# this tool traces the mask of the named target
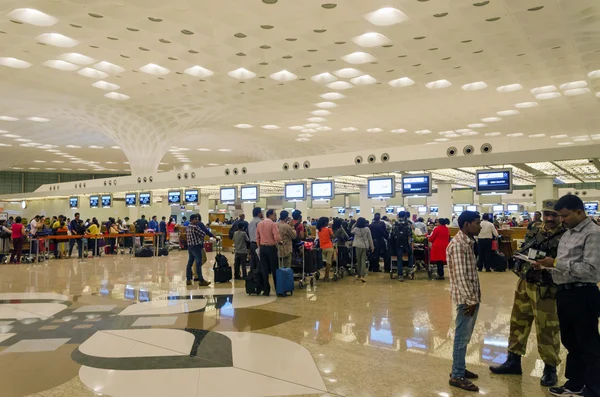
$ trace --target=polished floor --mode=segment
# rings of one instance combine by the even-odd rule
[[[103,395],[115,397],[210,396],[342,396],[361,397],[464,396],[473,394],[451,388],[448,383],[452,352],[453,316],[447,281],[430,281],[420,272],[415,280],[401,283],[382,273],[370,274],[365,285],[348,276],[331,284],[318,281],[313,288],[296,289],[293,296],[284,298],[246,296],[243,282],[201,289],[185,287],[185,266],[188,253],[173,251],[169,257],[137,258],[123,255],[84,260],[56,260],[32,265],[0,265],[0,380],[2,397],[82,397]],[[486,367],[505,359],[513,292],[517,279],[512,273],[481,273],[483,302],[467,359],[469,368],[480,375],[480,394],[492,396],[548,396],[548,391],[538,385],[544,363],[539,360],[534,335],[530,337],[527,356],[524,360],[524,375],[503,377],[490,374]],[[210,260],[203,269],[206,278],[212,279]]]

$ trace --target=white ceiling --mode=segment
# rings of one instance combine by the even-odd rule
[[[54,17],[56,21],[35,20],[39,26],[16,21],[24,18],[14,10],[25,7],[22,0],[4,0],[0,5],[0,114],[20,119],[15,121],[0,120],[1,145],[0,168],[54,170],[88,170],[143,173],[189,166],[196,167],[345,152],[360,149],[413,145],[427,156],[427,144],[447,144],[477,135],[493,142],[502,139],[534,148],[538,140],[547,139],[559,145],[597,145],[599,120],[600,62],[600,4],[594,0],[496,0],[479,2],[458,0],[344,0],[332,8],[328,1],[256,0],[203,1],[179,0],[31,0],[25,5]],[[388,26],[376,26],[365,15],[391,5],[404,14],[404,21]],[[44,43],[48,33],[57,33],[77,41],[77,45],[65,49]],[[64,64],[72,52],[95,59],[90,65]],[[119,85],[113,100],[104,96],[110,92],[91,85],[99,81]],[[157,76],[142,72],[149,63],[168,69],[168,73]],[[106,78],[83,77],[84,67],[107,71]],[[279,82],[283,69],[296,76],[295,80]],[[59,70],[43,65],[53,61],[74,70]],[[363,64],[350,63],[367,58],[362,52],[372,55],[371,61]],[[31,63],[27,68],[13,68],[5,65],[28,66],[6,57]],[[331,92],[344,94],[344,99],[330,99]],[[29,117],[47,118],[48,122],[30,121]],[[302,125],[307,132],[289,128]],[[518,83],[522,90],[503,92],[512,89]],[[534,171],[544,166],[528,165]]]

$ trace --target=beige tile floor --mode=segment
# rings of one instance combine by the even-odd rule
[[[251,332],[283,338],[304,347],[310,353],[326,387],[322,392],[309,396],[396,397],[427,396],[455,396],[474,395],[448,387],[452,353],[453,315],[447,281],[431,281],[419,274],[417,280],[401,283],[382,273],[370,274],[365,285],[350,277],[331,283],[317,282],[315,287],[296,291],[292,297],[280,298],[260,306],[233,309],[227,316],[212,312],[181,314],[174,323],[168,319],[163,321],[161,327],[191,327],[217,331]],[[78,262],[74,260],[55,260],[38,265],[0,266],[0,293],[22,293],[51,292],[68,296],[72,308],[95,305],[118,312],[132,303],[124,298],[125,287],[129,285],[150,290],[153,297],[172,292],[186,293],[185,268],[188,253],[172,252],[168,258],[133,258],[129,256],[106,257]],[[467,358],[469,369],[480,374],[480,394],[492,396],[545,396],[550,394],[538,384],[543,366],[537,353],[535,338],[531,335],[527,355],[524,359],[524,376],[503,377],[491,375],[487,368],[493,361],[502,361],[506,351],[513,292],[517,279],[512,273],[480,273],[483,293],[483,302]],[[83,397],[99,395],[81,382],[78,376],[79,365],[71,359],[71,353],[77,348],[77,344],[64,344],[52,351],[0,354],[0,381],[3,396]],[[206,279],[212,279],[211,256],[203,269]],[[60,324],[61,319],[42,319],[44,326]],[[228,291],[232,285],[219,285],[205,290]],[[51,327],[38,331],[42,333],[54,332]],[[238,281],[235,286],[241,288],[245,285]],[[0,346],[0,353],[10,346]],[[89,325],[98,319],[89,318]],[[72,332],[86,331],[90,329],[78,329]]]

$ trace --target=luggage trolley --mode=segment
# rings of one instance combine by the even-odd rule
[[[180,237],[181,237],[179,232],[173,232],[169,234],[168,245],[169,252],[170,251],[176,249],[182,250],[181,249],[180,241]]]
[[[305,246],[305,242],[300,242],[293,248],[292,255],[292,262],[291,266],[294,273],[294,279],[298,280],[299,289],[304,289],[307,277],[309,278],[309,283],[311,287],[314,287],[315,279],[315,272],[306,272],[306,261]]]
[[[342,279],[344,276],[344,271],[340,269],[339,241],[338,239],[334,239],[333,241],[334,245],[335,261],[335,270],[333,276],[333,281],[337,281],[338,279]]]

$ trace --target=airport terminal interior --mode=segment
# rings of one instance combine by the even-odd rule
[[[551,396],[548,385],[542,385],[547,370],[533,325],[522,360],[522,375],[500,375],[489,370],[510,359],[511,312],[519,279],[513,258],[561,196],[573,195],[582,200],[586,216],[597,222],[600,197],[600,2],[593,0],[87,0],[5,0],[0,3],[0,232],[0,397],[206,397],[320,396],[374,397]],[[457,236],[461,213],[489,214],[498,235],[492,252],[507,265],[478,271],[482,301],[466,355],[466,369],[477,374],[478,393],[450,385],[457,312],[452,300],[450,265],[434,256],[431,236],[436,228],[447,229],[451,240]],[[250,237],[256,207],[264,217],[288,213],[295,236],[291,257],[292,289],[281,292],[271,277],[272,293],[248,293],[256,268],[263,265],[253,252],[235,252],[237,232]],[[373,225],[381,215],[389,234],[405,216],[412,224],[412,259],[396,249],[392,234],[382,241],[381,256],[369,254],[366,274],[361,279],[355,222],[362,217]],[[327,249],[315,242],[318,220],[347,231],[351,241],[336,240],[329,271]],[[202,250],[201,276],[188,271],[190,244]],[[556,386],[564,385],[567,349],[560,347]],[[208,232],[199,246],[193,242],[196,213]],[[224,275],[239,256],[245,275]],[[26,239],[14,240],[15,227],[21,222]],[[398,263],[407,271],[398,277]]]

